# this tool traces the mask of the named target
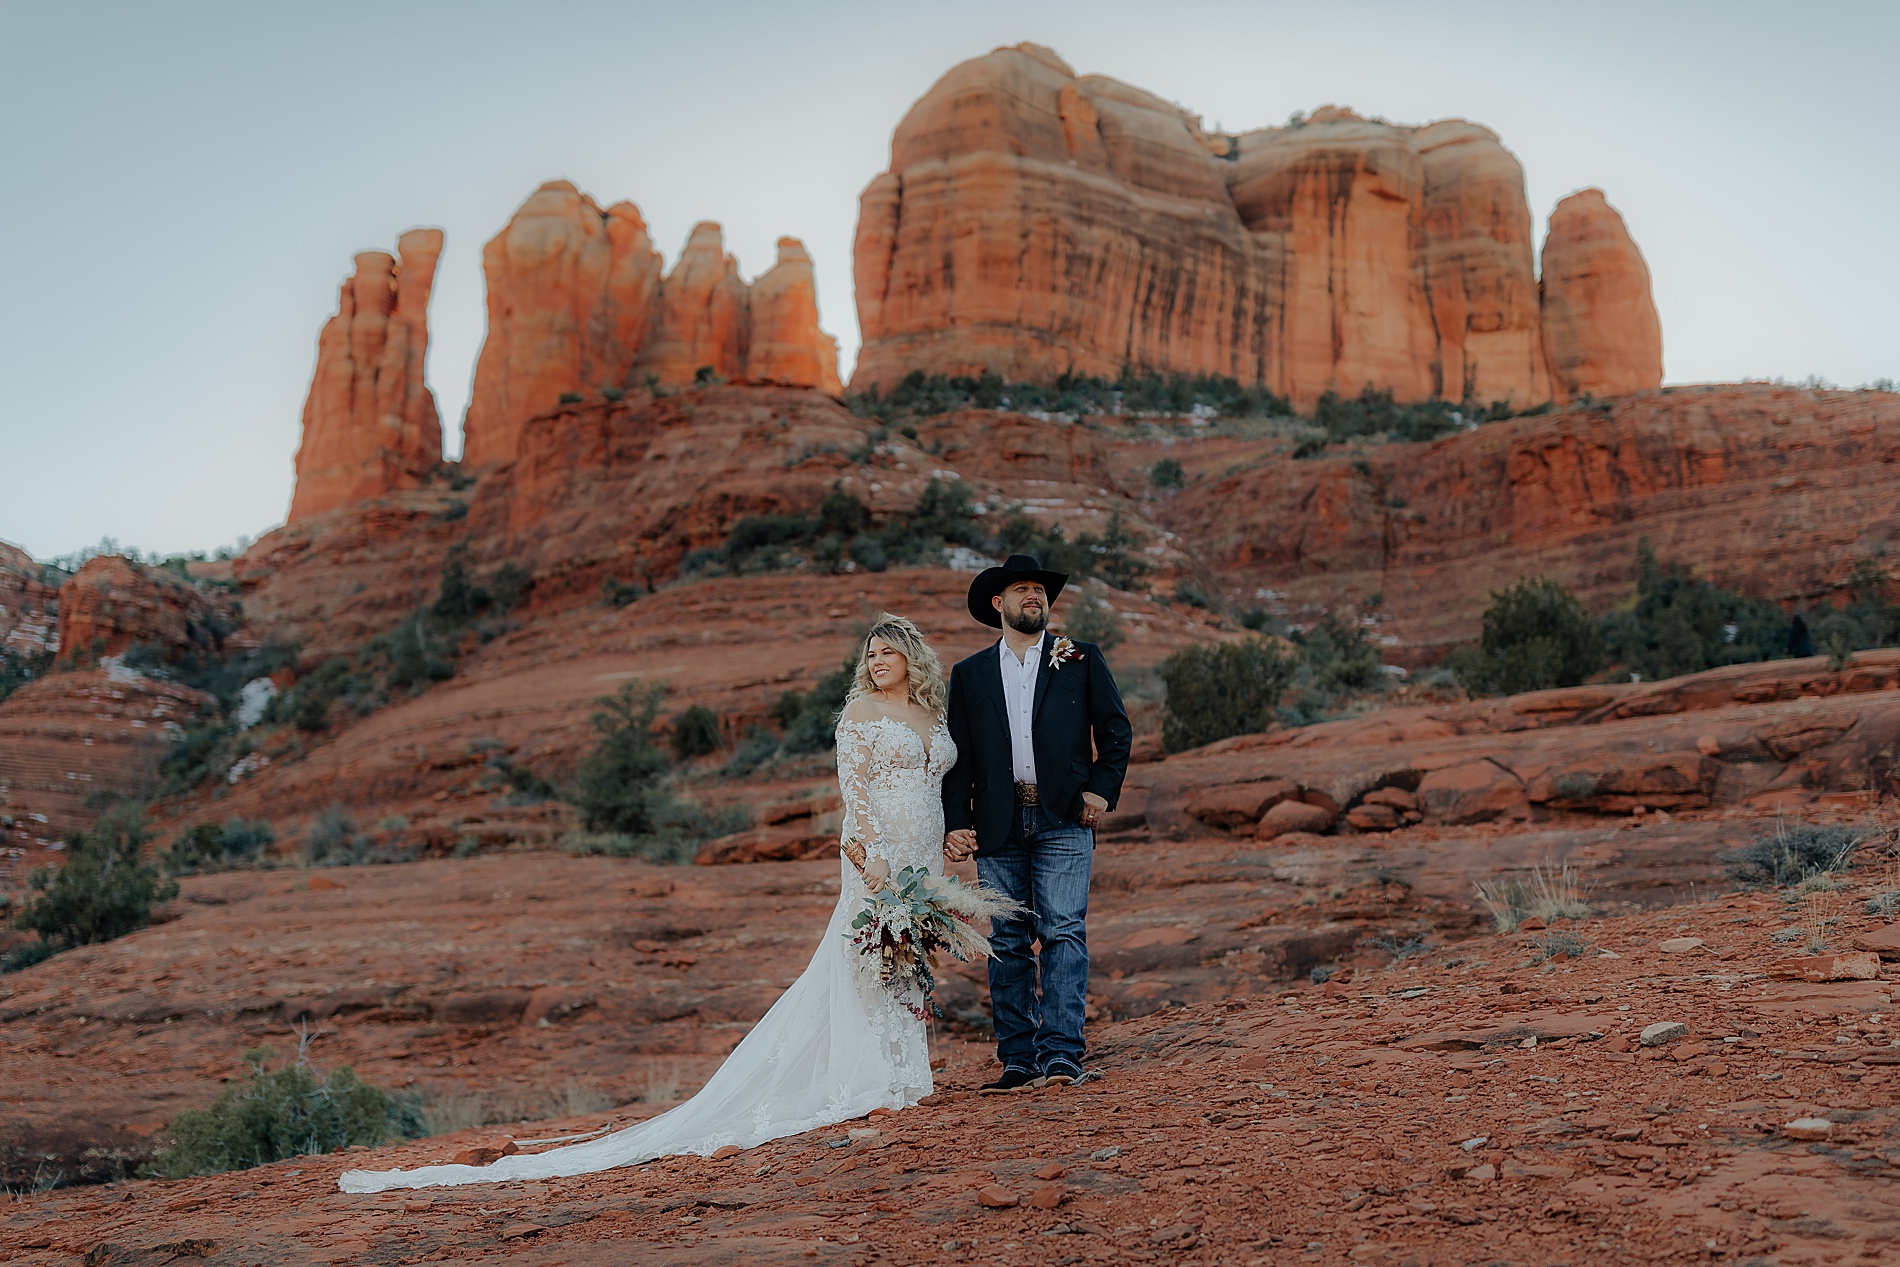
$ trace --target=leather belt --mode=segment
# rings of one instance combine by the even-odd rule
[[[1034,806],[1039,804],[1039,793],[1037,784],[1018,780],[1014,783],[1015,797],[1016,804],[1020,806]]]

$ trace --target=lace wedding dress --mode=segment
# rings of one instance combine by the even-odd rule
[[[508,1156],[486,1166],[445,1164],[406,1170],[344,1172],[340,1189],[352,1193],[578,1175],[678,1154],[707,1155],[723,1145],[755,1146],[776,1138],[860,1117],[876,1107],[908,1108],[933,1090],[925,1025],[893,1000],[849,944],[848,927],[868,896],[855,868],[841,858],[841,894],[810,964],[692,1098],[661,1115],[601,1138],[537,1153]],[[840,722],[837,731],[838,769],[844,804],[843,839],[862,838],[871,857],[885,858],[893,875],[907,866],[941,873],[944,824],[939,788],[944,774],[954,763],[957,751],[940,719],[926,743],[913,728],[892,717]]]

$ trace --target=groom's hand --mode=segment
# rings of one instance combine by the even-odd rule
[[[1082,795],[1084,804],[1080,816],[1080,825],[1091,829],[1095,826],[1102,814],[1107,811],[1108,803],[1104,798],[1092,792],[1084,791]]]
[[[951,831],[945,836],[944,849],[946,860],[950,862],[961,862],[973,855],[977,847],[976,835],[973,829],[964,828]]]

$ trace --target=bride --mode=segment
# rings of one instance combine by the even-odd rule
[[[945,824],[939,787],[957,755],[944,723],[947,690],[941,661],[910,621],[885,613],[867,633],[846,705],[837,726],[837,762],[843,801],[841,895],[809,965],[693,1098],[654,1118],[601,1138],[532,1154],[511,1155],[486,1166],[446,1164],[407,1170],[344,1172],[338,1185],[353,1192],[572,1176],[679,1154],[708,1155],[726,1144],[749,1148],[777,1138],[864,1116],[874,1108],[909,1108],[933,1090],[925,1023],[895,1000],[849,945],[849,923],[868,898],[906,866],[942,873]]]

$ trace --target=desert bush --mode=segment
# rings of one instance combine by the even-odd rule
[[[891,423],[906,418],[925,418],[971,408],[991,409],[1003,407],[1078,415],[1111,415],[1127,413],[1195,414],[1229,417],[1284,416],[1291,412],[1287,401],[1265,388],[1244,386],[1233,377],[1148,374],[1130,367],[1114,380],[1065,373],[1052,384],[1007,382],[991,371],[978,376],[929,375],[914,370],[885,395],[874,389],[845,398],[853,413]]]
[[[673,718],[669,740],[675,758],[682,760],[711,754],[719,750],[722,744],[718,717],[712,710],[702,705],[692,705]]]
[[[1272,724],[1275,708],[1293,672],[1293,663],[1272,643],[1254,636],[1235,643],[1190,645],[1179,650],[1163,661],[1159,669],[1167,694],[1163,723],[1163,745],[1170,754],[1236,735],[1264,731]]]
[[[1477,897],[1490,913],[1497,931],[1503,933],[1515,932],[1525,920],[1536,917],[1550,924],[1560,919],[1575,920],[1587,919],[1590,909],[1588,899],[1589,887],[1570,863],[1565,862],[1554,868],[1547,864],[1534,866],[1527,878],[1507,877],[1473,883]]]
[[[1082,585],[1078,596],[1072,601],[1062,627],[1062,632],[1078,640],[1095,643],[1106,653],[1122,642],[1124,634],[1122,621],[1115,611],[1104,602],[1096,586]]]
[[[1602,617],[1601,630],[1610,661],[1651,681],[1696,672],[1722,665],[1773,659],[1786,653],[1789,621],[1776,604],[1751,598],[1694,577],[1683,565],[1658,561],[1646,538],[1637,549],[1635,592],[1629,602]]]
[[[182,1111],[169,1125],[164,1146],[145,1172],[152,1177],[174,1179],[244,1169],[298,1156],[330,1153],[354,1144],[377,1145],[393,1138],[418,1138],[426,1132],[415,1100],[395,1097],[358,1079],[347,1065],[321,1078],[307,1061],[301,1048],[295,1061],[273,1069],[274,1051],[264,1046],[244,1052],[248,1076],[228,1083],[216,1101],[206,1109]]]
[[[501,564],[491,576],[488,585],[495,606],[504,611],[513,610],[525,602],[534,583],[530,574],[511,560]]]
[[[1150,482],[1158,489],[1179,489],[1184,486],[1185,478],[1184,470],[1180,462],[1173,458],[1164,458],[1157,461],[1149,470]]]
[[[1863,830],[1841,825],[1788,824],[1778,821],[1775,831],[1721,855],[1727,874],[1739,883],[1753,887],[1778,887],[1791,884],[1799,885],[1854,866],[1853,854],[1868,834]]]
[[[590,722],[598,737],[596,748],[580,764],[574,798],[590,831],[646,835],[652,833],[669,798],[662,779],[669,765],[666,754],[653,742],[652,729],[667,690],[663,685],[628,682],[613,696],[599,698]]]
[[[392,864],[412,860],[415,851],[378,844],[371,835],[358,829],[354,821],[339,803],[333,803],[317,813],[304,835],[300,853],[304,865],[315,867],[331,867]]]
[[[1555,930],[1533,935],[1530,939],[1535,959],[1540,962],[1551,959],[1560,954],[1572,959],[1583,957],[1592,948],[1589,943],[1570,930]]]
[[[784,732],[783,748],[788,752],[803,753],[827,751],[834,747],[837,720],[849,691],[856,665],[855,657],[842,662],[839,668],[821,678],[810,692],[787,691],[779,695],[771,713]]]
[[[171,875],[189,875],[255,865],[275,839],[274,830],[269,821],[232,818],[222,824],[206,823],[196,824],[175,838],[160,859],[161,867]]]
[[[54,951],[115,939],[149,924],[153,905],[177,896],[177,881],[163,878],[140,858],[148,836],[141,805],[123,804],[107,812],[83,832],[67,833],[65,862],[60,867],[38,867],[28,878],[30,897],[13,923],[16,928],[36,933],[52,950],[39,954],[42,959]]]
[[[1537,576],[1490,595],[1480,646],[1456,652],[1450,665],[1462,685],[1471,695],[1508,694],[1579,685],[1603,667],[1603,635],[1577,599],[1557,582]]]

